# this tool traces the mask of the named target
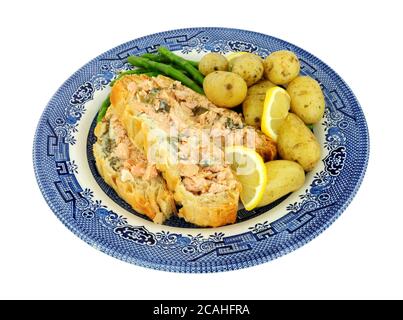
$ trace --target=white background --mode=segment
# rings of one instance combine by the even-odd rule
[[[403,27],[399,1],[311,1],[198,1],[79,1],[14,1],[2,2],[0,24],[1,102],[0,197],[0,298],[74,298],[183,299],[224,298],[228,299],[337,298],[403,298],[403,269],[402,148],[403,128],[402,81],[403,67],[401,31]],[[63,226],[49,209],[38,188],[34,177],[31,154],[34,132],[41,113],[52,95],[67,77],[92,58],[117,45],[135,38],[160,31],[191,26],[218,26],[233,27],[266,33],[289,41],[306,49],[327,63],[347,81],[360,101],[370,127],[371,155],[367,174],[357,196],[345,212],[326,232],[304,247],[275,261],[247,269],[225,273],[202,275],[175,274],[150,270],[124,263],[95,250],[80,240]]]

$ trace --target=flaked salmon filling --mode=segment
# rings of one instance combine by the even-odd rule
[[[127,132],[119,121],[116,116],[112,115],[111,117],[107,117],[107,121],[103,123],[103,129],[101,138],[104,155],[114,170],[120,171],[125,180],[130,180],[128,173],[135,177],[140,177],[145,180],[149,180],[156,177],[159,174],[154,164],[149,164],[144,154],[136,147],[132,144],[127,135]]]
[[[156,77],[152,78],[144,77],[132,77],[128,86],[132,91],[128,98],[136,114],[145,113],[157,122],[159,127],[167,132],[178,131],[176,132],[183,133],[190,129],[194,131],[201,130],[212,138],[219,148],[224,148],[224,140],[228,139],[235,143],[244,145],[250,148],[255,148],[257,152],[261,154],[266,161],[273,160],[276,155],[276,150],[275,143],[262,133],[251,126],[245,125],[241,115],[231,110],[217,107],[213,104],[205,97],[197,94],[188,88],[182,85],[178,82],[165,77]],[[222,143],[217,144],[217,141]]]
[[[179,174],[186,189],[194,194],[217,193],[236,188],[238,183],[224,157],[224,147],[230,145],[243,145],[254,148],[256,143],[264,145],[268,142],[264,136],[259,136],[254,128],[244,125],[241,115],[233,111],[215,106],[205,97],[194,92],[180,83],[165,77],[157,77],[133,76],[127,85],[128,93],[126,102],[134,116],[139,116],[143,114],[150,118],[157,124],[158,128],[163,130],[176,151]],[[125,161],[124,165],[129,166],[132,174],[139,174],[148,172],[147,159],[139,159],[140,163],[135,165],[125,158],[130,158],[130,144],[126,143],[116,148],[116,156]],[[273,143],[274,152],[270,151],[269,158],[273,158],[275,154],[275,147]],[[129,140],[125,134],[125,141]],[[154,159],[148,159],[150,163]],[[111,123],[115,122],[111,118]]]
[[[238,182],[234,178],[230,168],[226,167],[221,167],[219,172],[215,172],[214,167],[210,167],[202,168],[198,167],[197,173],[193,174],[194,172],[190,170],[186,168],[181,171],[181,175],[184,176],[182,180],[187,190],[196,194],[211,193],[217,193],[232,189],[236,187]],[[191,174],[188,174],[189,170]]]
[[[148,180],[158,176],[159,173],[156,168],[155,164],[149,164],[146,157],[129,139],[126,131],[115,115],[112,115],[104,125],[103,134],[101,138],[104,153],[111,166],[117,171],[120,171],[122,180],[130,180],[128,173],[135,177],[140,177],[145,180]],[[205,166],[193,164],[186,160],[179,160],[179,170],[184,184],[187,190],[196,194],[209,193],[218,193],[235,187],[237,182],[234,178],[230,169],[226,166],[214,165],[216,166]]]

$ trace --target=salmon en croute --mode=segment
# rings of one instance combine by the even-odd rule
[[[97,140],[93,148],[98,170],[102,177],[118,194],[138,212],[144,214],[157,223],[162,223],[172,215],[177,215],[198,226],[213,227],[234,223],[236,219],[241,188],[224,156],[224,149],[229,145],[244,145],[255,149],[266,162],[276,158],[276,146],[274,142],[254,127],[246,125],[241,115],[234,111],[217,107],[204,96],[165,76],[151,77],[144,75],[129,75],[117,80],[113,87],[110,98],[111,104],[105,116],[95,129]]]

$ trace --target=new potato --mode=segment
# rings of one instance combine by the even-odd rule
[[[263,80],[252,86],[248,90],[246,98],[242,105],[243,109],[243,113],[245,120],[246,124],[259,127],[260,128],[261,123],[261,119],[263,111],[264,102],[267,90],[276,85],[268,80]]]
[[[261,95],[265,96],[268,89],[272,88],[272,87],[276,86],[275,84],[268,80],[262,80],[248,88],[248,92],[247,94],[248,96],[253,95]]]
[[[303,168],[297,163],[293,161],[283,160],[276,160],[265,163],[267,171],[267,183],[265,191],[262,199],[258,206],[264,206],[271,203],[280,198],[286,195],[291,192],[298,190],[304,184],[305,180],[305,173]]]
[[[218,53],[208,53],[202,57],[199,63],[199,71],[205,76],[215,71],[227,71],[228,69],[228,62],[226,58],[222,55]]]
[[[312,124],[316,123],[322,119],[324,113],[325,107],[325,101],[324,96],[318,82],[314,79],[310,77],[306,76],[299,76],[292,81],[287,87],[287,91],[291,98],[291,111],[297,115],[307,124]]]
[[[321,148],[316,138],[312,132],[298,116],[290,112],[282,124],[279,130],[277,143],[278,151],[282,159],[290,160],[298,162],[303,168],[307,172],[312,170],[316,165],[320,159],[321,155]]]
[[[244,79],[248,86],[250,86],[256,83],[262,78],[264,70],[263,63],[262,59],[258,56],[254,54],[250,53],[246,53],[234,59],[231,63],[231,72],[235,73],[239,75]]]
[[[300,63],[297,57],[293,52],[286,50],[282,50],[271,53],[264,61],[264,70],[265,78],[268,79],[274,83],[279,85],[283,85],[288,83],[298,76],[300,71]]]
[[[221,71],[216,71],[209,74],[205,77],[203,84],[203,88],[206,95],[209,100],[216,105],[220,107],[224,107],[231,108],[236,106],[242,103],[246,96],[247,92],[247,86],[245,81],[240,76],[236,74],[231,72]]]

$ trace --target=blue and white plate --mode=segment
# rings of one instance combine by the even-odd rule
[[[358,102],[345,82],[327,65],[309,53],[287,42],[263,34],[242,30],[219,28],[192,28],[164,32],[137,39],[121,45],[97,57],[72,75],[55,94],[44,111],[39,123],[34,141],[33,158],[36,177],[40,188],[47,202],[58,218],[73,232],[92,246],[116,258],[139,265],[156,269],[177,272],[218,272],[248,267],[274,259],[296,249],[314,238],[327,228],[343,211],[353,198],[364,176],[369,154],[369,142],[368,131],[363,113]],[[326,111],[322,122],[314,127],[314,131],[322,146],[323,159],[314,171],[308,174],[304,187],[271,205],[248,212],[239,209],[237,224],[216,228],[198,228],[177,218],[172,218],[164,225],[155,224],[134,211],[105,184],[96,171],[92,154],[94,120],[100,105],[110,90],[109,83],[121,71],[129,68],[126,59],[129,55],[156,51],[159,45],[163,45],[190,59],[198,59],[207,52],[213,51],[225,54],[235,51],[252,52],[264,57],[276,50],[287,49],[296,53],[302,64],[302,74],[309,75],[319,81],[326,98]]]

